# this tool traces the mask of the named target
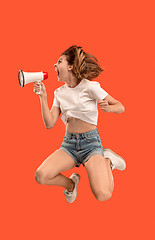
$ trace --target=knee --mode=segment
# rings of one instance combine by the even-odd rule
[[[47,177],[44,171],[43,171],[39,169],[38,168],[35,174],[35,180],[40,184],[46,184],[46,181]]]
[[[112,196],[112,192],[108,191],[99,191],[95,196],[97,200],[101,201],[105,201],[110,199]]]

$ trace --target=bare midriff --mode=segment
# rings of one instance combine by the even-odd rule
[[[85,122],[80,119],[72,117],[69,117],[67,121],[66,127],[66,131],[72,133],[82,133],[86,132],[91,131],[97,128],[96,125]]]

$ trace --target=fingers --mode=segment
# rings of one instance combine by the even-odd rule
[[[41,88],[41,82],[34,82],[34,90],[32,91],[36,92],[40,92]]]
[[[99,105],[102,106],[108,106],[109,105],[107,100],[101,100],[100,102],[99,100]]]
[[[34,88],[33,93],[34,91],[37,95],[44,96],[46,97],[47,95],[45,85],[41,82],[34,82]]]
[[[100,102],[99,100],[100,109],[106,112],[108,111],[109,105],[107,100],[101,100]]]
[[[39,86],[44,87],[44,84],[41,82],[34,82],[34,87],[41,87]]]
[[[42,85],[42,82],[34,82],[34,86],[38,86]]]
[[[101,103],[108,102],[107,100],[101,100],[100,99],[99,104]]]

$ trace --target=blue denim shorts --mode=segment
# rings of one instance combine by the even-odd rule
[[[84,163],[92,156],[97,154],[104,156],[102,144],[97,127],[96,129],[91,131],[77,134],[78,133],[70,133],[66,131],[65,134],[64,138],[63,136],[63,141],[60,148],[61,149],[63,150],[72,157],[76,164],[76,167],[79,167],[81,164],[82,162],[83,166],[85,166]]]

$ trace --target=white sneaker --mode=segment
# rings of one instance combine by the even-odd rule
[[[75,188],[74,186],[73,192],[69,192],[66,188],[64,191],[65,197],[66,195],[66,200],[70,203],[74,202],[77,196],[77,186],[80,180],[80,175],[76,173],[73,173],[70,177],[75,183]]]
[[[103,148],[104,156],[105,158],[109,158],[111,160],[112,164],[112,170],[117,169],[122,171],[125,170],[126,166],[126,164],[123,158],[118,155],[110,149],[106,148],[104,150]]]

